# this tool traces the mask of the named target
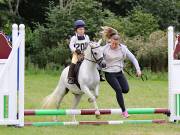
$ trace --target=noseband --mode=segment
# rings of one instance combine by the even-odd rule
[[[100,64],[102,62],[103,58],[103,57],[98,58],[100,59],[96,59],[95,55],[94,57],[93,49],[95,49],[100,47],[102,46],[96,46],[98,47],[94,47],[92,48],[91,46],[91,54],[95,61],[85,58],[85,60],[87,60],[94,63]]]

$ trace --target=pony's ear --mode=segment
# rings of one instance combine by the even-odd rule
[[[100,26],[102,27],[100,28],[104,30],[104,26]]]
[[[102,40],[101,38],[98,42],[99,47],[102,42]]]
[[[103,36],[105,33],[105,26],[101,26],[102,31],[101,29],[100,34],[101,35]]]

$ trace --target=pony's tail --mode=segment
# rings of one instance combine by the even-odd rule
[[[42,108],[46,109],[51,108],[56,108],[59,102],[60,98],[60,89],[58,85],[53,92],[51,94],[44,98],[42,106]]]

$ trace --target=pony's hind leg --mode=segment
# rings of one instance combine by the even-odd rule
[[[60,107],[60,105],[64,97],[69,91],[67,88],[62,89],[62,88],[61,86],[61,90],[62,92],[60,94],[59,100],[56,105],[56,109],[59,109]],[[58,121],[58,116],[57,115],[53,117],[53,121]]]
[[[74,93],[74,97],[72,105],[72,109],[76,109],[82,96],[83,95],[75,94]],[[76,121],[76,118],[74,114],[72,120],[72,121]]]
[[[62,92],[61,97],[60,96],[58,103],[57,101],[56,109],[59,109],[60,108],[60,104],[64,97],[69,91],[69,89],[67,88],[64,89],[66,90]]]

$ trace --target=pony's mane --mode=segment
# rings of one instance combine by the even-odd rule
[[[92,49],[93,48],[97,47],[98,43],[93,41],[91,41],[90,43],[89,41],[89,45]]]

